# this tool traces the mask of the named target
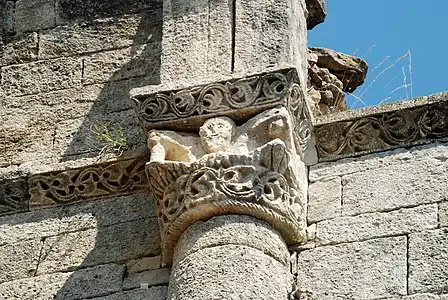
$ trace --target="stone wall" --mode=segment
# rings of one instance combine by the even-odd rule
[[[448,217],[448,143],[438,143],[429,145],[367,155],[357,158],[348,158],[333,162],[321,163],[311,167],[309,174],[309,195],[308,218],[310,241],[306,246],[311,248],[298,253],[298,288],[304,299],[448,299],[448,225],[447,221]]]

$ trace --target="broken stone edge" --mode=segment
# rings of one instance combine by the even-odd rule
[[[416,145],[448,140],[448,91],[436,94],[384,105],[322,116],[315,119],[314,131],[319,162],[332,161],[347,157],[359,156],[374,152],[384,151],[401,147],[410,147]]]

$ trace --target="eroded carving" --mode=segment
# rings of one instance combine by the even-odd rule
[[[201,128],[199,136],[166,131],[152,131],[149,135],[148,144],[151,149],[151,160],[146,166],[152,193],[155,198],[161,232],[165,263],[170,264],[176,242],[186,228],[197,221],[224,214],[248,214],[268,221],[284,235],[286,242],[295,243],[301,240],[304,226],[304,213],[305,189],[300,184],[298,172],[304,171],[300,156],[301,149],[296,147],[293,132],[294,127],[288,110],[282,106],[262,113],[237,128],[231,119],[219,117],[207,120]]]
[[[322,125],[315,128],[317,143],[317,147],[320,160],[331,160],[346,156],[354,155],[381,149],[389,149],[394,147],[411,145],[433,140],[435,139],[448,137],[448,102],[440,102],[433,104],[415,108],[382,113],[346,121],[343,121]]]
[[[132,159],[102,164],[69,170],[32,175],[28,180],[29,188],[29,192],[31,196],[30,203],[31,208],[43,207],[76,202],[90,200],[112,196],[119,196],[146,190],[149,186],[145,172],[145,162],[149,160],[149,156],[145,156]]]

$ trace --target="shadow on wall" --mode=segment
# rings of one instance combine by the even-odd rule
[[[134,1],[125,0],[105,1],[66,0],[60,2],[61,15],[66,19],[74,19],[76,22],[106,17],[118,17],[135,11],[142,7],[150,7],[150,10],[144,13],[141,19],[131,47],[100,54],[90,61],[90,65],[96,65],[104,68],[104,72],[94,75],[98,78],[89,77],[87,66],[84,66],[82,86],[90,86],[92,81],[105,82],[96,100],[87,115],[81,118],[67,121],[57,125],[55,136],[55,149],[59,148],[63,152],[61,161],[69,160],[79,157],[92,157],[97,156],[105,150],[119,156],[124,151],[146,151],[146,139],[134,110],[134,105],[131,101],[129,95],[130,90],[137,87],[160,84],[161,47],[162,31],[162,8],[161,1],[148,1],[144,0]],[[111,76],[109,70],[114,70]],[[110,137],[113,141],[107,141]]]

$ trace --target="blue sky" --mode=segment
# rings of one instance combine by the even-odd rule
[[[308,32],[309,47],[322,47],[331,48],[337,51],[358,56],[365,59],[370,67],[365,83],[354,92],[354,96],[348,96],[347,101],[351,107],[356,108],[394,101],[431,94],[448,90],[448,0],[346,0],[341,1],[333,0],[327,0],[328,15],[325,22]]]

